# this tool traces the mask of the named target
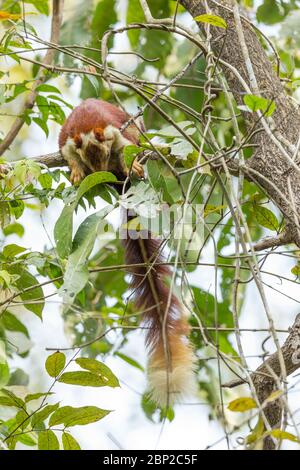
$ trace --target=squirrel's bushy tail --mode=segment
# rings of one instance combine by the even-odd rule
[[[153,238],[142,239],[144,238],[133,239],[128,236],[124,241],[125,249],[126,264],[133,265],[130,269],[131,275],[130,287],[133,291],[133,298],[136,308],[143,313],[146,328],[146,343],[149,355],[148,366],[148,379],[152,398],[160,407],[167,407],[184,396],[189,395],[195,392],[194,357],[192,349],[188,341],[187,336],[189,329],[184,313],[183,307],[176,296],[170,291],[166,281],[171,280],[172,273],[166,265],[162,265],[163,259],[161,252],[161,241]],[[148,264],[142,267],[134,265]]]

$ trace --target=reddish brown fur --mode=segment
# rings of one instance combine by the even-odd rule
[[[151,355],[157,352],[160,356],[163,349],[163,327],[165,316],[167,317],[165,338],[170,345],[169,351],[174,351],[171,342],[178,343],[178,338],[188,333],[188,326],[186,320],[182,317],[181,304],[174,294],[171,295],[170,305],[168,307],[169,289],[165,281],[171,278],[171,271],[167,266],[160,264],[164,260],[161,251],[161,241],[153,238],[135,240],[128,236],[124,241],[126,255],[126,263],[135,265],[147,262],[152,268],[142,266],[130,268],[131,280],[130,286],[133,291],[133,296],[136,307],[144,312],[143,317],[148,328],[150,329],[146,330],[146,343],[150,350]],[[146,252],[146,259],[144,259],[143,250]],[[165,363],[164,356],[160,359]],[[152,279],[152,283],[150,283],[149,275]],[[170,365],[172,369],[172,356]],[[153,286],[155,291],[153,295]],[[157,298],[159,302],[157,306]]]
[[[74,109],[62,127],[59,137],[59,148],[61,149],[65,144],[68,138],[69,137],[73,138],[78,135],[88,133],[93,130],[104,130],[109,124],[119,129],[130,119],[129,115],[114,105],[105,101],[91,98],[82,102],[79,106]],[[130,125],[123,133],[126,138],[135,144],[138,144],[139,134],[134,125]],[[99,134],[101,138],[101,131]]]
[[[184,369],[192,369],[192,357],[189,345],[182,341],[182,337],[188,333],[188,325],[183,315],[181,304],[174,294],[170,294],[170,290],[167,284],[167,279],[171,279],[171,272],[168,267],[162,265],[161,241],[150,237],[146,239],[133,239],[128,232],[125,242],[126,264],[131,265],[139,265],[149,262],[148,266],[131,267],[131,284],[136,308],[142,311],[145,322],[148,327],[146,335],[146,343],[150,351],[149,369],[159,371],[166,371],[179,370],[184,380],[176,382],[178,374],[175,373],[175,382],[171,380],[171,391],[174,395],[174,387],[178,384],[182,390],[185,385],[185,377],[190,377],[180,371]],[[105,140],[103,130],[110,125],[118,129],[129,120],[130,116],[115,106],[102,100],[88,99],[74,109],[62,128],[59,138],[59,145],[60,149],[65,145],[69,137],[73,139],[78,149],[82,146],[81,134],[87,134],[93,130],[96,138],[100,143]],[[85,147],[85,159],[90,163],[89,168],[93,171],[100,171],[105,170],[112,171],[123,179],[127,174],[122,152],[114,159],[105,158],[104,154],[100,155],[98,147],[92,139]],[[131,123],[123,133],[124,137],[136,145],[139,141],[139,132],[135,125]],[[80,181],[82,168],[73,158],[71,171],[75,174],[74,182]],[[139,177],[143,176],[142,168],[135,168],[135,172]]]
[[[74,137],[74,141],[77,148],[81,148],[82,146],[82,137],[81,139],[80,134],[76,134]]]
[[[149,350],[148,361],[148,379],[150,396],[159,407],[168,407],[179,399],[196,391],[196,385],[194,373],[195,358],[191,346],[186,337],[189,332],[189,327],[183,310],[183,306],[175,295],[171,292],[166,282],[172,278],[170,269],[162,264],[163,258],[161,254],[161,241],[153,238],[143,239],[135,239],[127,237],[124,242],[126,251],[126,262],[129,266],[131,274],[131,281],[130,286],[133,291],[133,296],[136,308],[142,313],[147,327],[146,332],[146,344]],[[142,266],[145,262],[147,266]]]
[[[94,131],[95,137],[99,142],[103,142],[105,141],[104,132],[102,128],[95,128]]]

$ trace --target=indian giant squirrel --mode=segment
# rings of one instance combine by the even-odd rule
[[[130,268],[131,276],[130,287],[133,291],[134,306],[142,312],[146,327],[146,343],[148,350],[148,380],[152,398],[160,407],[166,407],[195,390],[194,357],[192,349],[187,338],[189,329],[183,306],[175,294],[170,292],[167,282],[172,274],[168,266],[162,264],[161,240],[151,237],[145,239],[140,236],[131,238],[128,230],[124,241],[126,265],[134,265]],[[111,171],[122,181],[130,174],[123,157],[123,148],[130,144],[138,145],[140,136],[139,128],[133,123],[129,124],[124,131],[120,131],[123,125],[129,121],[130,115],[109,102],[97,99],[87,99],[74,109],[62,127],[59,138],[59,148],[71,171],[70,181],[75,185],[80,183],[88,173],[99,171]],[[135,159],[131,169],[139,178],[144,176],[143,166]]]

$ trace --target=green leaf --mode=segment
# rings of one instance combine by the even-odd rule
[[[148,132],[149,136],[156,135],[166,137],[179,137],[183,138],[183,136],[180,131],[176,129],[173,125],[171,125],[162,128],[154,133],[149,133]],[[178,127],[183,130],[185,134],[189,136],[193,135],[196,131],[196,129],[193,122],[191,121],[182,121],[176,123]]]
[[[171,407],[167,407],[169,408],[162,408],[160,412],[160,421],[163,421],[164,419],[168,419],[169,422],[171,422],[173,421],[175,417],[175,413],[173,408]]]
[[[243,412],[248,411],[252,409],[257,408],[257,405],[254,399],[250,397],[241,397],[230,402],[228,406],[228,410],[235,412]]]
[[[59,352],[55,352],[55,353],[51,355],[47,358],[45,363],[45,367],[49,375],[54,378],[58,376],[65,366],[66,361],[66,357],[63,353]]]
[[[164,197],[165,197],[169,198],[167,199],[176,203],[182,201],[183,197],[182,190],[179,184],[177,179],[174,175],[170,173],[169,175],[163,175],[164,179],[163,184],[165,190]]]
[[[33,177],[37,180],[41,173],[41,165],[37,162],[31,159],[30,159],[25,160],[26,167],[27,165],[29,175]]]
[[[104,33],[109,29],[116,23],[118,19],[116,11],[116,0],[101,0],[101,2],[98,2],[95,9],[91,24],[92,40],[92,45],[95,47],[99,47],[99,39],[101,39]]]
[[[28,91],[28,89],[26,85],[26,83],[22,83],[15,85],[13,91],[13,95],[9,97],[6,101],[8,102],[12,101],[18,96],[23,93]]]
[[[83,386],[97,387],[101,387],[109,385],[104,378],[91,372],[79,371],[74,372],[69,372],[63,373],[61,377],[57,380],[60,382],[72,385]]]
[[[110,368],[103,363],[100,362],[95,359],[87,358],[78,358],[74,361],[82,368],[88,370],[95,373],[99,375],[104,382],[106,386],[115,387],[120,387],[119,382],[117,378],[113,373]]]
[[[29,383],[29,375],[23,370],[19,368],[16,368],[12,374],[11,372],[10,378],[8,384],[8,386],[23,386],[27,387]]]
[[[217,213],[221,215],[224,208],[225,210],[226,206],[226,205],[223,204],[223,205],[214,206],[214,205],[207,204],[204,211],[204,217],[206,217],[210,214],[215,213]]]
[[[47,98],[41,95],[37,95],[36,99],[36,103],[38,107],[41,114],[41,117],[45,124],[46,124],[49,114],[49,104]]]
[[[20,292],[20,296],[26,308],[41,318],[44,306],[44,295],[43,290],[34,276],[27,271],[20,265],[17,265],[8,267],[10,274],[14,274],[19,276],[15,283]],[[36,301],[36,303],[32,303],[29,301]]]
[[[40,411],[34,413],[31,418],[31,424],[33,428],[40,426],[50,415],[58,409],[59,405],[59,403],[52,405],[47,405]]]
[[[50,100],[60,101],[59,102],[64,104],[67,107],[72,110],[73,108],[73,106],[59,96],[55,95],[48,95],[48,101],[49,99],[50,107],[53,103],[54,102]]]
[[[159,60],[151,63],[151,65],[159,70],[163,75],[165,66],[173,50],[174,45],[174,41],[168,32],[156,30],[155,31],[147,30],[141,30],[138,48],[133,50],[141,53],[144,56],[154,59],[159,58]],[[154,18],[169,18],[171,14],[170,5],[171,2],[159,0],[147,0],[148,5]],[[139,71],[144,69],[149,64],[141,62],[139,66]]]
[[[278,231],[279,229],[279,223],[276,217],[273,213],[273,212],[268,209],[265,207],[257,205],[255,205],[254,210],[254,214],[257,221],[260,225],[273,231]]]
[[[18,437],[18,442],[19,442],[27,446],[28,446],[32,447],[37,445],[36,438],[34,434],[35,433],[30,433],[26,432],[26,434],[20,434]]]
[[[96,96],[99,96],[100,92],[100,85],[98,77],[94,75],[88,73],[83,76],[83,89],[84,87],[84,82],[88,82],[88,84],[90,84]]]
[[[98,231],[105,216],[112,210],[113,206],[109,205],[98,212],[86,218],[78,229],[74,238],[72,252],[68,259],[66,270],[64,277],[64,283],[59,291],[62,295],[65,303],[68,304],[73,302],[76,296],[85,286],[88,280],[88,275],[87,260],[93,248]]]
[[[149,393],[145,393],[144,395],[143,393],[141,404],[143,410],[147,418],[152,422],[154,422],[154,416],[156,412],[157,408],[157,407],[156,403],[152,400],[151,401],[151,397]]]
[[[41,450],[59,450],[59,442],[55,434],[52,430],[46,430],[38,433],[38,449]]]
[[[103,171],[99,172],[96,172],[89,175],[84,178],[79,187],[76,196],[76,204],[78,204],[83,195],[92,188],[96,186],[97,185],[107,183],[112,183],[117,181],[117,179],[115,175],[109,172]]]
[[[23,161],[16,163],[14,169],[14,174],[18,181],[22,184],[24,184],[26,179],[28,169],[26,165]]]
[[[47,138],[49,135],[49,130],[47,124],[43,119],[36,117],[34,117],[33,120],[44,132]]]
[[[31,4],[41,13],[48,16],[49,14],[49,4],[48,0],[25,0],[25,3],[27,3]]]
[[[31,401],[37,400],[43,397],[48,396],[50,396],[54,393],[52,392],[46,392],[42,393],[28,394],[25,398],[25,402],[27,403]]]
[[[28,413],[23,409],[22,409],[18,411],[15,417],[16,423],[20,426],[19,430],[24,430],[26,427],[28,423]]]
[[[8,397],[4,396],[0,396],[0,406],[13,407],[15,407],[16,406],[13,400],[12,400]]]
[[[193,151],[193,147],[191,143],[186,140],[181,138],[176,138],[178,139],[174,139],[172,143],[170,143],[171,154],[176,157],[183,160],[186,160],[189,154],[190,155]]]
[[[4,326],[5,329],[9,331],[13,331],[22,333],[28,338],[30,338],[28,330],[26,327],[18,318],[8,311],[5,311],[2,317],[2,322]]]
[[[297,277],[300,277],[300,264],[295,265],[291,270],[291,273]]]
[[[54,236],[56,244],[56,249],[58,254],[60,258],[66,258],[70,254],[72,245],[73,218],[73,213],[76,208],[72,205],[64,207],[62,212],[55,225],[54,230]]]
[[[23,214],[25,207],[25,205],[23,201],[21,200],[11,200],[9,203],[9,204],[11,208],[12,212],[16,219],[20,218]]]
[[[77,191],[75,200],[69,205],[65,206],[61,214],[56,223],[54,230],[54,236],[56,244],[56,248],[59,256],[62,258],[66,258],[71,253],[72,245],[73,218],[73,214],[80,200],[84,195],[88,191],[99,184],[116,182],[117,178],[110,172],[96,172],[86,177],[80,185]]]
[[[227,327],[233,327],[232,313],[230,308],[230,304],[226,301],[220,302],[216,302],[215,296],[208,292],[198,287],[192,286],[193,292],[194,300],[198,314],[202,318],[206,320],[207,326],[213,326],[215,323],[215,310],[217,307],[218,315],[218,321],[223,324]]]
[[[22,253],[28,249],[14,244],[8,244],[10,245],[6,245],[3,249],[3,254],[5,258],[12,258],[21,253]]]
[[[43,173],[39,176],[38,180],[41,185],[43,189],[51,189],[52,187],[52,178],[49,173]]]
[[[116,352],[115,355],[119,357],[132,366],[144,372],[144,368],[136,361],[130,357],[122,353],[118,352]]]
[[[4,201],[0,201],[0,228],[2,228],[4,234],[6,234],[5,231],[6,231],[6,227],[9,226],[11,218],[10,209],[10,204]]]
[[[245,104],[251,111],[255,112],[259,110],[261,111],[268,117],[272,116],[276,108],[276,106],[275,102],[255,95],[245,95],[243,98]]]
[[[64,123],[66,118],[65,113],[62,107],[58,104],[53,101],[51,101],[51,105],[49,109],[49,114],[51,115],[51,119],[55,122],[61,125]]]
[[[40,176],[41,172],[41,168],[40,164],[33,160],[29,159],[25,160],[21,160],[16,162],[14,166],[13,173],[19,182],[23,185],[24,185],[29,182],[31,182],[33,178],[36,179]],[[38,119],[40,118],[35,118]]]
[[[1,270],[0,273],[0,286],[3,286],[8,287],[11,283],[11,277],[9,273],[5,270]]]
[[[10,235],[15,234],[21,238],[24,234],[25,232],[24,228],[21,224],[17,223],[13,223],[9,225],[7,225],[3,228],[3,232],[5,236],[9,236]],[[1,207],[1,202],[0,204],[0,209]],[[1,216],[0,218],[0,223],[1,221]]]
[[[5,95],[6,91],[6,85],[2,84],[0,84],[0,105],[4,104],[7,100],[7,96]],[[0,75],[0,78],[2,78],[2,75]]]
[[[94,10],[93,5],[93,0],[85,0],[84,2],[80,2],[76,5],[76,9],[72,9],[69,16],[64,22],[61,29],[60,39],[61,45],[80,44],[88,44],[90,40],[90,36],[91,32],[90,27],[91,18]],[[63,66],[74,66],[74,61],[71,57],[66,54],[62,54]]]
[[[195,17],[194,16],[194,20],[198,22],[201,22],[211,24],[211,25],[227,29],[227,24],[225,20],[219,16],[215,15],[207,14],[203,14]]]
[[[262,439],[263,434],[265,430],[264,422],[262,418],[260,416],[256,425],[252,431],[247,437],[246,442],[248,444],[252,444]]]
[[[49,424],[51,427],[59,424],[63,424],[67,427],[78,425],[84,425],[99,421],[106,416],[112,411],[110,410],[104,410],[94,406],[87,406],[76,408],[70,406],[66,406],[59,409],[51,416]]]
[[[288,432],[280,430],[281,429],[274,429],[271,431],[269,431],[264,434],[266,435],[270,435],[275,438],[279,440],[287,440],[298,443],[300,444],[300,441],[298,437]]]
[[[8,383],[10,374],[9,369],[9,367],[6,359],[6,355],[5,344],[4,342],[0,340],[0,389]]]
[[[2,395],[1,397],[2,403],[6,402],[7,403],[3,406],[14,406],[17,408],[21,408],[21,409],[25,408],[25,404],[23,400],[15,395],[11,390],[8,390],[3,388],[1,391]]]
[[[0,400],[0,404],[3,406],[15,407],[21,409],[25,408],[25,404],[23,400],[15,395],[12,391],[6,389],[2,389],[1,392]]]
[[[43,92],[56,93],[61,94],[61,91],[56,87],[52,85],[46,84],[40,84],[36,89],[36,90],[38,93]]]
[[[64,432],[62,435],[62,441],[64,449],[65,450],[79,450],[81,449],[80,446],[76,440],[70,433]]]
[[[277,1],[275,0],[264,0],[263,4],[258,7],[256,13],[257,20],[266,24],[271,25],[281,21],[284,17],[285,15],[281,13],[280,8]]]
[[[128,2],[127,11],[126,22],[127,24],[136,23],[142,23],[146,20],[145,19],[144,13],[139,0],[132,0]],[[139,44],[139,42],[141,31],[140,29],[134,29],[127,32],[131,47],[135,50]]]

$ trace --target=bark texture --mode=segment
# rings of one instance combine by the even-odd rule
[[[259,184],[282,212],[286,219],[287,233],[281,236],[288,242],[294,241],[300,247],[300,174],[296,167],[299,163],[299,153],[292,162],[293,153],[290,148],[296,145],[299,138],[300,122],[300,112],[286,93],[282,84],[260,41],[256,31],[246,20],[241,19],[243,32],[260,96],[275,101],[276,109],[272,117],[274,121],[273,135],[280,134],[280,143],[292,158],[287,158],[268,132],[264,130],[253,135],[252,142],[259,145],[251,158],[246,163],[244,169],[246,176]],[[220,16],[226,21],[228,26],[225,38],[220,39],[220,28],[210,27],[211,39],[211,46],[215,55],[231,66],[236,70],[251,89],[251,82],[237,28],[234,15],[232,9],[234,4],[233,0],[226,0],[219,2],[212,0],[207,0],[208,12],[204,2],[196,0],[180,0],[180,2],[193,17],[209,13]],[[276,352],[266,360],[257,370],[252,377],[259,401],[262,405],[273,391],[277,389],[282,377],[279,357]],[[299,353],[300,349],[300,314],[299,314],[282,349],[287,375],[291,374],[300,367]],[[222,62],[222,67],[225,77],[237,103],[243,105],[242,98],[245,90],[240,80],[230,67]],[[265,415],[272,429],[280,428],[282,416],[283,406],[280,398],[264,406]],[[255,113],[248,113],[243,115],[249,130],[261,129],[262,125]],[[268,450],[276,448],[273,438],[267,437],[264,441],[264,449]],[[204,31],[204,24],[199,22],[199,28]],[[229,386],[239,385],[241,381],[237,381]]]
[[[252,142],[259,145],[251,159],[246,162],[245,171],[247,176],[259,183],[265,190],[285,216],[294,242],[300,247],[300,174],[289,160],[282,153],[266,132],[261,132],[254,135]],[[276,131],[294,146],[298,142],[300,127],[300,112],[286,93],[280,80],[277,76],[276,72],[265,51],[254,28],[246,21],[242,19],[243,32],[261,97],[276,101],[276,110],[272,116]],[[207,1],[211,13],[220,16],[226,20],[228,26],[225,39],[218,40],[220,36],[220,28],[211,27],[210,32],[212,36],[212,49],[216,55],[235,68],[250,87],[250,81],[237,31],[233,12],[228,10],[232,8],[233,0],[225,0],[218,3],[214,1]],[[242,104],[242,94],[246,93],[237,77],[229,67],[222,65],[223,72],[238,104]],[[196,0],[180,0],[180,2],[193,17],[207,13],[204,2]],[[246,113],[245,119],[249,129],[262,127],[260,122],[256,123],[257,119],[257,114]],[[200,30],[204,28],[203,23],[199,23]]]
[[[271,395],[271,393],[277,390],[278,386],[274,377],[281,377],[281,372],[280,361],[277,353],[274,353],[259,367],[253,375],[253,382],[255,387],[261,404]],[[290,334],[281,348],[283,357],[285,364],[287,376],[289,376],[299,368],[300,364],[300,314],[298,314],[294,324],[290,330]],[[264,410],[267,419],[272,428],[276,429],[280,428],[281,423],[282,409],[283,407],[280,398],[272,402],[268,403]],[[265,439],[264,448],[266,450],[272,450],[274,447],[274,441],[269,437]]]

